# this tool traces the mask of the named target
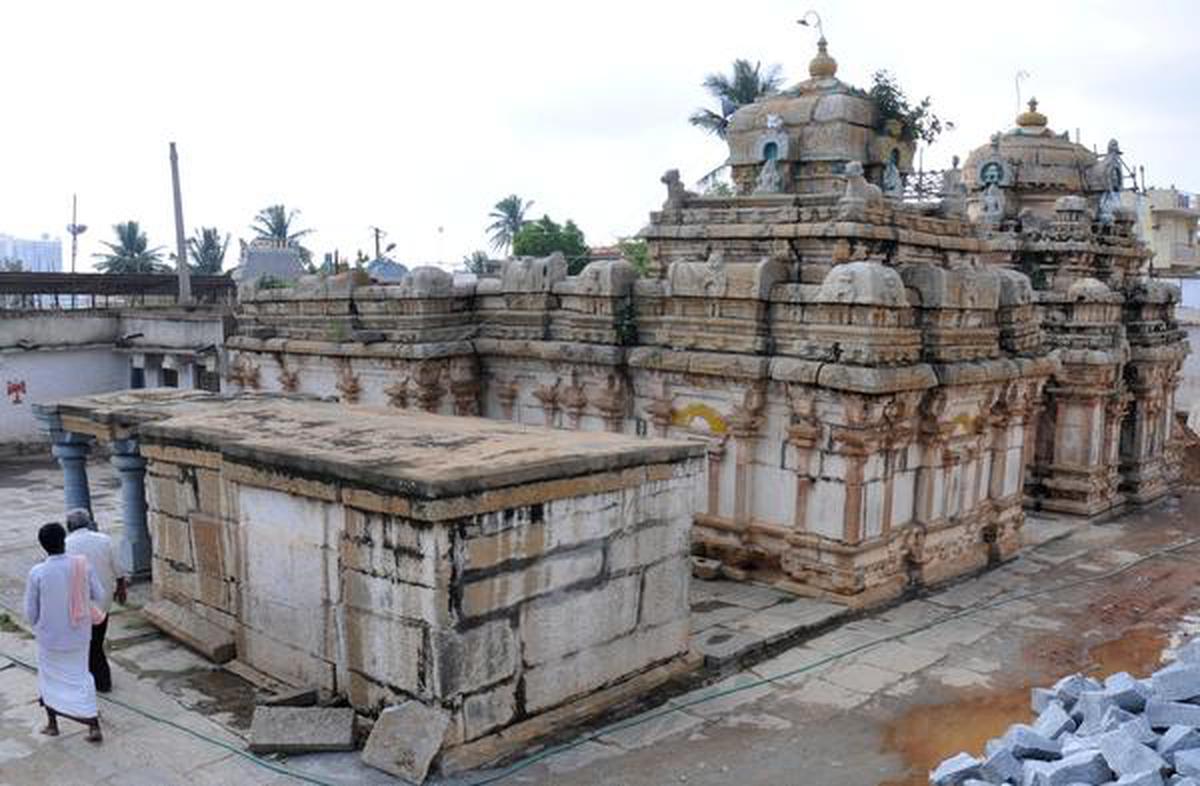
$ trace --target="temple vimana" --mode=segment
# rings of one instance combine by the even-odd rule
[[[44,409],[52,432],[109,440],[146,464],[149,514],[141,561],[156,585],[158,622],[182,636],[207,625],[229,640],[215,656],[237,656],[269,674],[343,693],[361,712],[378,713],[398,701],[416,700],[449,730],[439,744],[443,769],[478,765],[534,736],[525,725],[595,696],[600,707],[668,675],[688,657],[687,586],[693,569],[860,607],[999,563],[1019,551],[1025,510],[1046,511],[1086,520],[1165,497],[1178,471],[1174,394],[1188,345],[1174,318],[1177,290],[1139,274],[1151,252],[1133,233],[1135,215],[1120,202],[1127,171],[1115,139],[1099,154],[1054,131],[1036,102],[926,189],[913,189],[915,144],[882,119],[869,94],[841,81],[823,38],[806,81],[734,113],[727,134],[734,195],[698,196],[673,169],[662,177],[667,197],[642,231],[650,261],[644,275],[626,260],[595,261],[572,277],[562,256],[511,259],[496,276],[465,284],[430,266],[387,286],[350,274],[243,292],[223,348],[223,394],[151,391],[69,401]]]
[[[706,447],[706,492],[694,518],[693,551],[720,562],[727,575],[771,580],[799,592],[867,603],[1005,559],[1019,547],[1023,508],[1091,517],[1159,499],[1172,484],[1173,393],[1188,345],[1174,321],[1175,288],[1137,276],[1149,252],[1132,234],[1133,214],[1120,206],[1124,165],[1115,139],[1100,156],[1054,131],[1035,104],[943,176],[940,193],[914,200],[888,184],[889,167],[912,174],[914,144],[877,129],[876,108],[864,93],[836,78],[837,65],[822,46],[807,79],[782,95],[742,108],[731,119],[728,140],[736,196],[699,196],[684,189],[677,171],[664,175],[668,197],[641,234],[649,244],[650,274],[641,278],[627,261],[598,261],[571,277],[562,258],[512,259],[499,277],[459,286],[442,270],[421,267],[399,285],[365,286],[346,279],[287,289],[262,289],[241,301],[238,334],[229,341],[229,380],[237,389],[310,393],[350,403],[473,416],[562,429],[697,439]]]

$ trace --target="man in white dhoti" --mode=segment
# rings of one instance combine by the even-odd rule
[[[57,719],[60,715],[89,726],[87,741],[99,743],[102,739],[97,709],[95,683],[88,667],[89,652],[94,612],[98,615],[91,602],[103,599],[103,589],[84,557],[65,555],[66,531],[57,522],[44,525],[39,529],[38,538],[48,557],[30,570],[25,592],[25,617],[34,628],[38,649],[38,684],[41,702],[47,714],[47,724],[41,732],[52,737],[60,734]]]
[[[104,651],[104,644],[108,621],[107,617],[114,598],[121,604],[125,603],[127,595],[127,572],[121,564],[116,545],[108,535],[96,530],[91,515],[87,509],[81,508],[68,512],[66,522],[68,533],[66,540],[66,554],[71,555],[81,555],[86,558],[104,593],[96,605],[104,615],[104,619],[92,625],[89,659],[89,669],[95,681],[96,689],[99,693],[109,693],[112,689],[111,672]]]

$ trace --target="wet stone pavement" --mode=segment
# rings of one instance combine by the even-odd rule
[[[1030,719],[1028,690],[1072,671],[1149,673],[1182,640],[1200,630],[1200,590],[1196,585],[1200,540],[1200,494],[1189,493],[1140,512],[1092,525],[1031,517],[1026,528],[1027,547],[1020,558],[992,570],[870,613],[852,615],[837,607],[752,585],[696,581],[693,588],[693,647],[706,656],[705,674],[615,713],[590,729],[565,731],[560,746],[535,751],[520,769],[471,773],[439,783],[586,784],[799,784],[817,786],[917,786],[938,761],[961,750],[976,752],[1010,724]],[[82,728],[66,726],[60,739],[40,737],[35,676],[7,658],[34,661],[33,642],[17,626],[0,618],[0,786],[37,783],[73,784],[300,783],[239,756],[257,692],[253,686],[167,639],[142,622],[136,608],[148,593],[143,585],[128,608],[115,613],[110,631],[116,702],[101,701],[107,740],[98,748],[84,742]],[[62,516],[58,470],[47,461],[0,465],[0,607],[18,612],[25,573],[40,556],[34,534],[39,523]],[[329,784],[385,784],[397,782],[361,765],[356,754],[317,754],[267,760]],[[104,462],[90,464],[96,512],[104,528],[120,532],[115,478]]]

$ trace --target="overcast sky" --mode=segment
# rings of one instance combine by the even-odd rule
[[[689,182],[724,159],[724,145],[686,123],[691,110],[711,102],[699,83],[740,56],[781,65],[789,85],[806,77],[816,34],[794,23],[808,5],[767,0],[596,2],[260,2],[64,2],[0,1],[0,233],[63,235],[74,191],[89,232],[81,238],[80,270],[119,220],[139,219],[156,245],[174,243],[167,142],[179,143],[187,227],[215,226],[243,237],[256,210],[278,201],[302,211],[301,225],[317,229],[309,244],[315,252],[371,250],[370,225],[385,227],[401,262],[457,261],[486,244],[484,228],[491,205],[510,192],[535,201],[534,215],[576,220],[594,246],[637,231],[664,197],[660,174],[674,166]],[[1200,2],[847,2],[818,5],[842,80],[865,87],[873,70],[889,68],[912,97],[932,96],[936,112],[957,123],[923,158],[934,169],[1011,125],[1017,110],[1013,75],[1025,69],[1024,96],[1036,94],[1055,131],[1079,129],[1088,146],[1117,137],[1130,163],[1145,165],[1148,183],[1200,191],[1200,45]],[[226,264],[236,263],[236,240]]]

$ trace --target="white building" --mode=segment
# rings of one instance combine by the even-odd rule
[[[0,234],[0,261],[19,260],[22,264],[22,269],[27,272],[62,272],[62,244],[60,239],[52,239],[46,234],[42,234],[41,238],[36,240],[24,239],[5,234]]]

